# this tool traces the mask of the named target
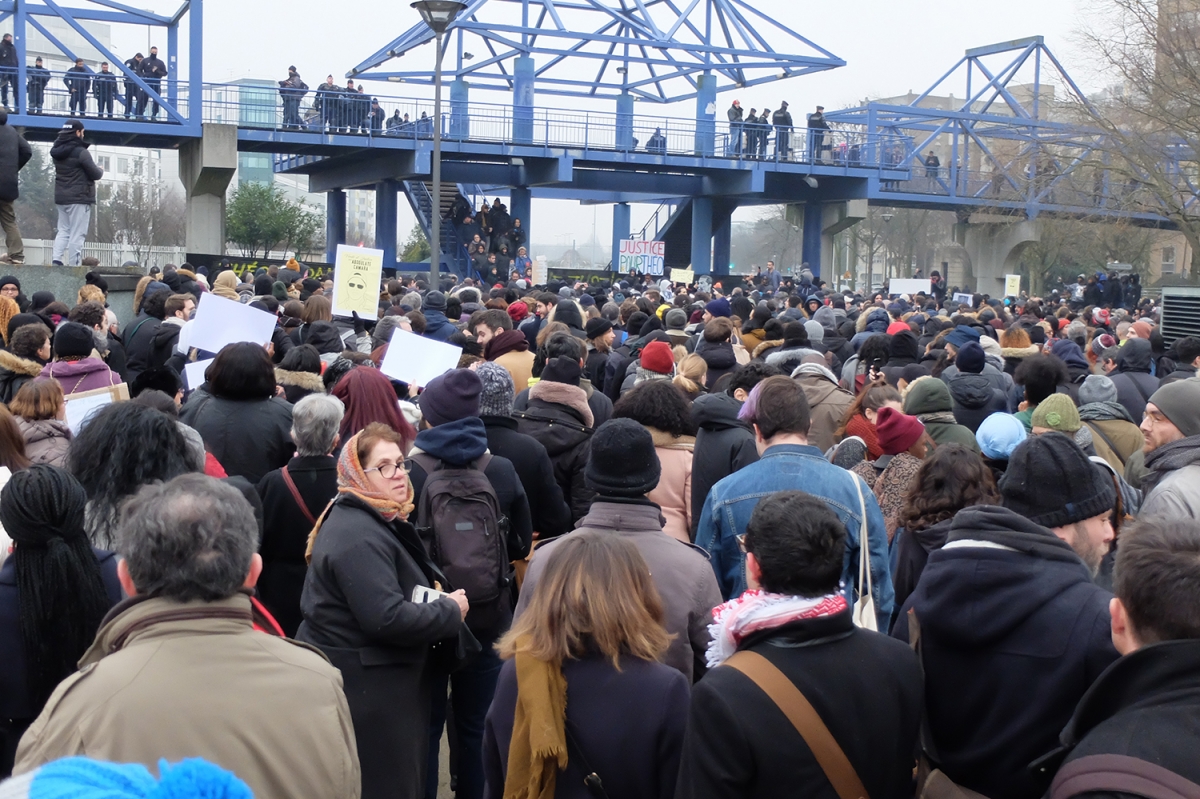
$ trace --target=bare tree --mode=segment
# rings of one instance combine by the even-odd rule
[[[96,232],[97,241],[123,245],[133,252],[134,260],[143,264],[149,262],[152,248],[183,245],[185,238],[185,202],[181,192],[174,191],[144,174],[135,162],[132,180],[108,187],[106,198],[102,197],[97,211]]]

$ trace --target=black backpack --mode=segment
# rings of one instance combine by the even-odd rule
[[[451,467],[427,454],[421,453],[411,456],[426,472],[426,479],[417,504],[416,527],[435,564],[442,569],[450,583],[449,588],[464,590],[470,603],[485,605],[500,598],[507,585],[508,577],[507,538],[508,520],[501,513],[498,497],[484,472],[492,457],[486,453],[474,463],[463,467]]]

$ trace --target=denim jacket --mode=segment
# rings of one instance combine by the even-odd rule
[[[858,476],[827,461],[816,447],[801,445],[776,445],[767,449],[758,461],[724,478],[714,485],[705,501],[694,543],[708,551],[723,596],[728,599],[738,596],[747,589],[744,559],[735,536],[742,535],[759,500],[782,490],[801,490],[823,499],[845,525],[848,532],[843,567],[843,579],[848,600],[853,604],[858,576],[860,531],[862,523],[858,493],[853,481],[857,481],[861,488],[868,518],[870,562],[873,593],[880,630],[887,630],[894,603],[894,592],[889,567],[888,544],[883,517],[874,494]]]

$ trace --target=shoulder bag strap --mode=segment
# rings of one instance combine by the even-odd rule
[[[1141,759],[1123,755],[1108,754],[1082,757],[1063,766],[1056,775],[1049,794],[1050,799],[1066,799],[1095,792],[1129,794],[1150,799],[1197,799],[1200,795],[1200,786],[1163,767]]]
[[[315,527],[317,520],[311,512],[298,489],[286,466],[281,469],[282,477],[294,500],[299,507],[307,521]]]
[[[724,662],[750,678],[787,717],[804,740],[840,799],[869,799],[866,789],[854,768],[812,705],[788,677],[761,655],[748,651],[740,651]]]
[[[859,542],[860,553],[859,564],[859,582],[858,587],[860,599],[869,599],[873,597],[870,561],[869,527],[861,479],[851,471],[850,476],[855,486],[858,496],[860,508],[860,521]]]
[[[1088,420],[1083,423],[1086,424],[1091,431],[1099,436],[1119,459],[1121,458],[1120,452],[1112,440],[1098,427]]]

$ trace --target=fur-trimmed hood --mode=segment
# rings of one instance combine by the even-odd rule
[[[645,428],[650,432],[655,448],[662,448],[685,449],[689,451],[693,451],[696,440],[694,436],[675,436],[666,431],[653,427],[649,427]]]
[[[529,399],[566,406],[578,417],[585,427],[590,428],[594,426],[594,416],[587,402],[586,392],[582,388],[562,383],[550,382],[542,380],[532,386],[529,391]]]
[[[0,350],[0,367],[11,372],[32,377],[38,377],[41,373],[43,369],[43,364],[17,356],[9,351],[4,350]]]
[[[276,367],[275,374],[277,384],[285,387],[291,386],[318,393],[324,393],[325,390],[321,375],[309,372],[286,370]]]
[[[761,355],[774,348],[783,346],[785,342],[782,338],[778,340],[774,340],[764,341],[755,347],[752,353],[752,358],[757,359]]]
[[[1041,351],[1039,347],[1035,345],[1031,345],[1027,347],[1015,348],[1002,347],[1000,351],[1003,358],[1007,358],[1022,359],[1036,355]]]

